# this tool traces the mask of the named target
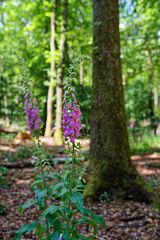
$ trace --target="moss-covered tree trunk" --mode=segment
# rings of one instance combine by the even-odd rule
[[[125,114],[121,67],[120,54],[119,21],[118,0],[93,0],[93,36],[94,40],[93,61],[93,89],[92,106],[91,135],[90,158],[90,162],[89,166],[90,172],[90,177],[84,193],[84,197],[97,198],[105,192],[124,198],[131,198],[141,200],[148,201],[150,197],[144,183],[144,181],[138,174],[130,159],[130,154]]]

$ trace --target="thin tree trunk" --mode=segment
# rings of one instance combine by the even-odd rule
[[[4,103],[4,96],[3,98],[4,92],[4,87],[3,86],[5,82],[3,76],[3,70],[4,72],[3,67],[3,59],[4,58],[0,57],[0,117],[2,117],[4,113],[3,111]]]
[[[45,137],[50,137],[51,135],[52,126],[53,118],[53,102],[54,86],[53,87],[54,82],[55,66],[55,58],[54,60],[55,52],[55,8],[53,8],[53,11],[51,17],[51,30],[50,45],[51,57],[50,74],[50,81],[48,91],[47,108],[47,116],[45,132]]]
[[[83,80],[83,61],[81,61],[80,64],[80,83],[82,86],[84,81]]]
[[[93,19],[94,23],[93,34],[93,91],[92,100],[91,133],[90,159],[89,164],[90,175],[84,194],[85,199],[86,198],[96,199],[105,192],[115,196],[128,199],[130,198],[142,201],[150,201],[151,195],[146,189],[146,185],[143,179],[139,175],[131,161],[127,130],[124,103],[120,55],[119,23],[118,0],[93,0]]]
[[[151,128],[156,136],[156,133],[159,121],[158,118],[155,113],[157,109],[158,105],[158,96],[157,87],[156,89],[154,78],[155,78],[154,73],[154,65],[152,59],[152,54],[151,50],[149,50],[146,46],[146,52],[145,50],[146,55],[146,59],[148,72],[148,86],[149,94],[148,103],[149,113],[149,117],[151,124]]]
[[[151,119],[151,124],[154,117],[154,94],[153,90],[154,82],[153,83],[154,79],[154,75],[153,66],[152,60],[151,53],[147,48],[145,52],[146,56],[146,60],[148,73],[148,85],[149,95],[148,102],[149,116],[150,121]]]
[[[58,71],[57,81],[56,104],[56,127],[54,135],[56,145],[62,145],[63,141],[62,132],[62,102],[63,94],[62,90],[63,84],[64,71],[65,57],[65,49],[67,25],[68,9],[68,0],[64,0],[63,18],[62,21],[62,29],[60,41],[60,63]]]
[[[159,106],[158,92],[158,88],[156,85],[154,88],[154,103],[155,111],[157,111]]]

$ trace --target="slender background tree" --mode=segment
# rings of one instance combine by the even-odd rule
[[[54,84],[55,68],[55,32],[56,18],[55,14],[56,10],[55,7],[55,2],[53,8],[51,15],[51,28],[50,45],[50,53],[51,53],[50,57],[51,61],[50,66],[50,81],[48,90],[47,107],[47,115],[46,124],[45,133],[45,137],[51,137],[52,130],[53,118],[53,100],[54,88]]]
[[[59,48],[60,54],[60,60],[57,75],[57,83],[56,102],[56,121],[55,125],[56,125],[54,136],[55,140],[55,143],[58,145],[62,145],[63,141],[62,130],[62,94],[63,96],[62,89],[63,85],[64,71],[65,65],[67,62],[65,58],[67,55],[66,50],[67,52],[67,40],[66,36],[67,30],[67,26],[68,8],[68,0],[64,0],[63,5],[62,24],[61,31],[60,44]]]

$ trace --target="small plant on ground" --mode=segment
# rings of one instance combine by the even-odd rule
[[[8,173],[8,169],[2,166],[0,166],[0,189],[3,188],[7,188],[8,186],[8,184],[5,178],[5,177]]]
[[[52,167],[43,146],[39,138],[41,131],[42,124],[38,109],[36,100],[33,97],[29,87],[29,76],[28,71],[22,59],[17,55],[23,70],[23,85],[25,100],[25,108],[30,132],[34,138],[33,146],[34,150],[34,154],[37,158],[35,165],[35,178],[31,188],[34,194],[34,198],[26,202],[21,208],[22,211],[35,205],[39,213],[39,218],[34,222],[22,226],[17,232],[14,239],[16,240],[21,238],[21,236],[34,230],[38,238],[42,240],[72,240],[95,239],[98,227],[98,225],[106,225],[102,217],[97,215],[89,209],[84,207],[82,195],[84,187],[83,181],[83,177],[85,170],[81,165],[79,152],[81,147],[79,142],[74,140],[80,136],[81,124],[80,118],[81,114],[80,107],[76,99],[74,90],[72,86],[72,81],[75,76],[75,69],[77,65],[83,58],[79,58],[73,62],[69,69],[68,74],[64,88],[65,93],[63,100],[63,119],[62,119],[64,131],[65,146],[67,157],[63,170],[55,171]],[[85,224],[90,225],[90,231],[87,236],[83,235],[81,231],[81,225]]]
[[[5,176],[7,175],[8,171],[8,169],[2,166],[0,166],[0,189],[3,189],[8,187],[9,183],[6,181]],[[6,206],[4,204],[0,203],[0,215],[5,215],[6,213]]]

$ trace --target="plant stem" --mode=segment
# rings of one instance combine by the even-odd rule
[[[74,152],[75,146],[73,142],[72,147],[72,177],[71,175],[72,181],[72,189],[74,186],[74,167],[75,159]]]
[[[48,192],[47,186],[44,173],[43,168],[42,162],[40,158],[40,168],[43,181],[43,188],[47,190],[47,194]],[[46,231],[47,236],[47,240],[50,240],[49,225],[48,219],[46,218],[45,217],[46,222],[47,232]],[[44,201],[44,207],[46,210],[47,206],[47,199],[45,196]],[[37,139],[38,141],[38,146],[41,152],[42,148],[41,147],[39,138]]]
[[[71,170],[71,174],[69,180],[69,189],[71,195],[74,185],[74,159],[75,161],[74,156],[74,142],[72,145],[72,160],[71,164],[69,163]],[[70,219],[69,217],[67,220],[67,228],[68,230],[70,225],[71,225],[73,226],[73,222],[74,218],[73,217]],[[71,210],[71,202],[69,198],[68,205],[69,210]],[[71,220],[71,224],[70,224],[70,220]],[[69,236],[70,238],[70,234],[69,232]]]

